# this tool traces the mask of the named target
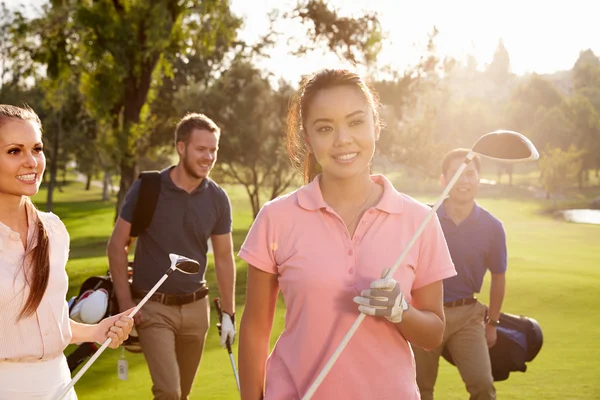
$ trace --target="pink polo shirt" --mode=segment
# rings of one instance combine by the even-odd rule
[[[374,280],[380,278],[383,268],[391,268],[429,211],[429,207],[397,191],[383,175],[373,175],[372,180],[384,188],[380,203],[365,212],[352,238],[340,217],[324,202],[317,177],[309,184],[287,195],[264,204],[239,253],[240,257],[256,268],[277,275],[286,306],[285,327],[267,361],[265,400],[302,398],[360,313],[352,299]],[[395,326],[384,318],[367,316],[314,395],[313,399],[399,399],[408,400],[419,399],[413,355],[410,346]],[[435,215],[394,275],[409,303],[411,299],[411,291],[456,274],[438,219]]]
[[[68,308],[65,298],[68,287],[68,279],[65,269],[69,251],[69,235],[62,221],[55,214],[40,212],[39,214],[45,223],[49,238],[50,274],[47,288],[40,304],[34,314],[21,320],[16,320],[29,294],[29,288],[26,283],[23,267],[29,269],[31,265],[24,266],[24,260],[31,261],[30,257],[25,258],[25,251],[18,232],[13,231],[0,222],[0,362],[32,362],[49,360],[63,355],[63,351],[70,342],[72,334],[70,326]],[[28,209],[29,224],[28,238],[32,250],[37,244],[37,225],[33,210]]]

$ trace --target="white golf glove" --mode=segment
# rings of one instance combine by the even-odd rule
[[[234,322],[232,320],[229,314],[223,313],[220,330],[221,338],[220,343],[223,348],[227,348],[227,341],[231,346],[235,339],[235,334],[236,334]]]
[[[354,297],[353,301],[359,305],[358,310],[366,315],[375,316],[383,316],[393,323],[400,323],[402,320],[403,312],[408,309],[408,305],[401,290],[398,282],[392,278],[383,278],[372,281],[370,285],[370,289],[363,290],[359,296]]]

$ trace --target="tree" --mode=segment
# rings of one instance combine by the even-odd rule
[[[242,184],[246,188],[255,218],[262,205],[261,194],[266,194],[268,200],[275,198],[285,191],[295,179],[295,175],[287,158],[284,139],[288,99],[294,90],[288,84],[281,82],[277,91],[273,90],[267,78],[247,61],[236,59],[228,70],[208,88],[193,86],[186,89],[182,95],[183,107],[190,111],[201,109],[220,126],[222,131],[215,173],[221,178],[229,182]]]
[[[385,126],[377,147],[377,153],[393,163],[414,169],[426,176],[433,177],[438,173],[440,155],[445,152],[454,138],[447,135],[446,129],[440,136],[436,130],[436,120],[439,110],[447,96],[440,77],[450,71],[454,65],[452,59],[440,59],[436,53],[435,38],[439,32],[434,28],[431,34],[424,54],[416,65],[400,73],[395,72],[390,79],[376,81],[372,84],[379,94],[383,108],[381,114]]]
[[[510,59],[509,54],[501,39],[498,44],[491,63],[490,64],[487,69],[487,73],[495,84],[499,86],[504,84],[507,82],[510,72]]]
[[[502,124],[509,129],[520,132],[531,139],[535,143],[547,141],[543,136],[536,137],[535,134],[545,135],[543,131],[535,129],[536,115],[540,109],[548,110],[558,106],[562,103],[563,97],[553,84],[535,73],[524,82],[516,87],[509,98],[504,111],[504,118],[501,119]],[[509,184],[512,180],[513,164],[500,164],[498,168],[499,176],[505,171],[509,176]]]
[[[135,145],[142,139],[142,143],[152,128],[153,120],[150,110],[165,77],[173,77],[173,69],[176,59],[186,61],[188,57],[203,57],[203,62],[207,65],[221,62],[222,53],[215,53],[212,49],[230,46],[241,21],[232,16],[228,2],[213,0],[192,0],[184,2],[173,0],[158,0],[150,2],[143,0],[98,0],[90,2],[78,2],[76,20],[81,38],[84,67],[81,88],[87,99],[87,105],[97,119],[105,121],[113,129],[121,177],[117,206],[118,212],[130,187],[137,175],[138,150]]]
[[[571,143],[580,149],[586,150],[580,154],[581,159],[580,168],[578,175],[578,180],[579,188],[583,188],[583,183],[587,180],[589,169],[597,167],[598,155],[600,152],[600,115],[594,108],[590,102],[586,97],[580,95],[576,95],[564,102],[564,111],[566,116],[572,125],[572,138]]]
[[[354,17],[341,16],[339,11],[333,7],[325,0],[305,0],[299,1],[294,10],[285,14],[286,18],[300,20],[307,28],[307,36],[293,52],[298,56],[321,47],[333,52],[341,59],[347,60],[354,64],[369,65],[375,61],[381,49],[383,34],[377,14],[372,12],[368,12],[360,16]]]
[[[546,198],[550,199],[552,195],[560,193],[570,186],[575,179],[581,167],[581,154],[583,153],[574,146],[570,146],[566,151],[556,147],[547,146],[545,151],[541,155],[539,162],[539,167],[541,172],[540,179],[546,192]]]

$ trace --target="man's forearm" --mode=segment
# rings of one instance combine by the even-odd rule
[[[126,305],[131,303],[132,299],[129,282],[128,281],[128,247],[121,248],[109,247],[108,252],[109,268],[114,288],[117,298],[119,304]]]
[[[496,321],[499,319],[500,314],[505,292],[506,283],[505,278],[505,274],[492,274],[490,290],[490,298],[488,314],[490,319]]]
[[[234,259],[232,254],[220,256],[215,255],[215,269],[217,276],[217,281],[220,294],[222,307],[224,312],[231,314],[235,313],[235,286],[236,272]]]

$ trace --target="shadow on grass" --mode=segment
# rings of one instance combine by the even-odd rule
[[[54,213],[58,215],[62,218],[69,219],[87,218],[94,215],[114,210],[114,204],[111,202],[107,202],[99,200],[89,200],[85,201],[57,202],[54,205]]]
[[[75,259],[106,256],[106,248],[109,238],[108,236],[93,236],[89,237],[80,237],[72,238],[70,244],[70,252],[69,259]]]

